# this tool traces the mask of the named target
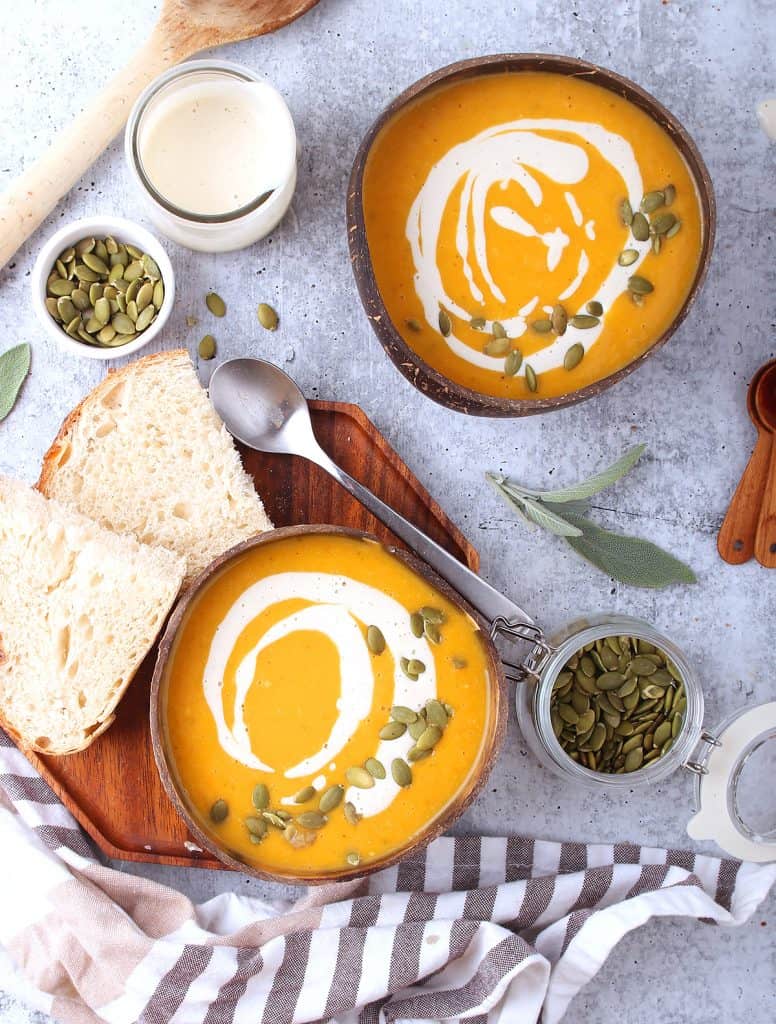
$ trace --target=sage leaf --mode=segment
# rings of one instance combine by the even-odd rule
[[[640,444],[630,449],[619,459],[602,471],[574,485],[568,487],[546,492],[533,492],[544,501],[555,503],[562,503],[587,499],[610,486],[626,474],[636,463],[646,448],[646,444]]]
[[[22,385],[29,371],[30,366],[31,350],[30,345],[25,343],[8,350],[0,356],[0,421],[4,420],[13,408]]]
[[[541,502],[526,495],[515,494],[511,491],[503,477],[488,473],[486,477],[498,494],[504,498],[511,507],[530,523],[537,525],[559,536],[565,537],[581,535],[581,531],[578,527],[571,524],[559,514],[543,506]]]
[[[581,529],[581,536],[567,536],[566,540],[575,551],[592,564],[611,577],[625,584],[643,588],[661,589],[675,583],[697,583],[695,573],[685,564],[656,545],[640,538],[613,533],[603,529],[585,517],[569,514],[569,520]]]

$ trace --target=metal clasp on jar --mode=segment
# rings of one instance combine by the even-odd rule
[[[701,776],[709,774],[705,763],[708,758],[709,750],[706,750],[701,756],[699,760],[687,760],[681,766],[693,774]],[[698,741],[705,744],[708,748],[721,747],[721,742],[709,732],[704,729]]]
[[[529,653],[519,664],[509,661],[505,657],[501,659],[505,669],[505,678],[512,682],[522,682],[529,676],[538,678],[554,650],[547,642],[544,634],[540,627],[533,623],[522,621],[511,621],[499,616],[491,623],[491,640],[495,640],[499,635],[513,643],[519,641],[530,643],[532,647]]]

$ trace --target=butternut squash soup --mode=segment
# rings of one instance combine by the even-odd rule
[[[474,778],[478,771],[486,732],[493,729],[494,705],[488,649],[477,623],[399,558],[374,541],[348,535],[311,533],[264,541],[227,562],[194,597],[180,622],[166,666],[160,701],[167,757],[188,811],[203,832],[238,859],[272,873],[299,876],[333,873],[369,864],[407,846]]]
[[[369,252],[380,294],[395,328],[421,359],[452,381],[491,396],[525,399],[564,395],[611,375],[637,358],[672,325],[691,288],[698,268],[702,243],[702,218],[695,182],[685,160],[665,130],[645,112],[615,92],[575,76],[549,72],[516,71],[479,75],[432,88],[398,111],[378,133],[369,152],[363,176],[363,207]]]

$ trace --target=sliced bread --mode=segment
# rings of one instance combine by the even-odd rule
[[[155,639],[180,588],[185,570],[185,559],[161,548],[149,547],[128,536],[118,536],[21,483],[0,476],[0,721],[23,746],[48,754],[68,754],[85,748],[112,723],[116,706]]]
[[[132,534],[140,541],[165,547],[187,558],[187,584],[218,555],[239,542],[272,527],[250,478],[243,468],[231,438],[209,400],[184,349],[144,357],[111,374],[89,394],[69,416],[44,461],[38,488],[45,494],[93,518],[107,528]]]

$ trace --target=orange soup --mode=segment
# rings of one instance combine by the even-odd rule
[[[240,859],[277,874],[319,875],[368,864],[404,847],[474,780],[494,711],[487,651],[478,624],[408,566],[376,542],[333,534],[310,534],[267,541],[229,562],[193,599],[179,628],[167,666],[161,708],[172,770],[192,816],[216,843]]]
[[[392,322],[409,346],[428,364],[453,381],[488,395],[526,399],[562,395],[600,380],[632,362],[668,329],[685,301],[697,271],[702,240],[702,218],[694,180],[676,145],[652,118],[623,97],[579,77],[553,73],[520,71],[479,76],[434,88],[402,109],[382,128],[371,148],[364,171],[363,200],[368,244],[378,287]]]

